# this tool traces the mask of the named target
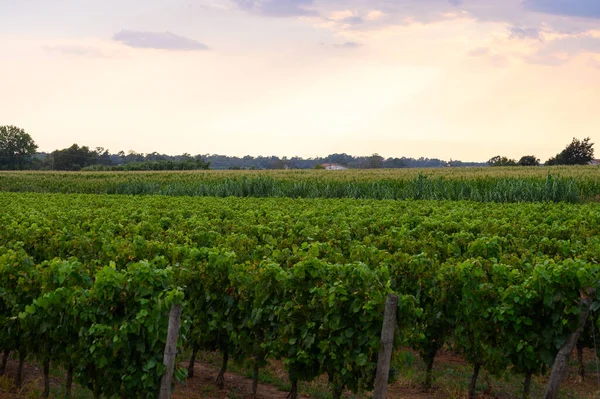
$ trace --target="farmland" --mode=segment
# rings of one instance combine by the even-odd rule
[[[0,172],[0,191],[27,192],[110,194],[187,196],[248,197],[333,198],[443,200],[465,200],[485,202],[583,202],[598,201],[600,194],[600,168],[596,166],[583,167],[533,167],[469,168],[326,171],[299,170],[263,171],[215,171],[167,172]]]
[[[436,387],[432,372],[437,354],[444,349],[458,353],[475,370],[497,375],[510,373],[525,381],[548,371],[565,339],[578,327],[580,313],[586,309],[585,294],[595,302],[600,270],[600,208],[597,204],[509,203],[454,201],[347,199],[229,198],[148,195],[142,196],[29,193],[0,193],[0,285],[3,289],[0,304],[0,347],[21,357],[62,366],[76,383],[90,389],[96,396],[155,397],[163,369],[162,361],[169,305],[180,303],[184,309],[179,352],[189,355],[199,350],[220,351],[223,361],[248,359],[258,371],[273,360],[282,360],[294,390],[298,383],[326,375],[334,398],[344,391],[370,391],[377,358],[385,297],[392,292],[400,297],[396,347],[411,348],[428,365],[423,385]],[[2,185],[38,176],[39,187],[51,188],[49,181],[90,179],[98,188],[111,179],[130,179],[130,175],[83,174],[2,174]],[[593,182],[595,169],[580,177],[578,168],[564,170],[579,181]],[[390,172],[355,174],[357,181],[377,181]],[[582,346],[593,347],[589,321],[580,341]],[[213,174],[175,174],[187,179],[214,178]],[[330,177],[310,171],[306,178],[316,182]],[[280,172],[269,177],[281,182],[290,175]],[[147,178],[167,179],[173,175],[157,174]],[[352,174],[335,175],[337,179],[352,179]],[[184,379],[185,369],[176,373]]]

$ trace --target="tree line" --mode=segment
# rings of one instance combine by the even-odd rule
[[[112,153],[103,147],[92,148],[75,144],[67,148],[56,150],[50,153],[37,152],[38,146],[30,135],[18,126],[0,126],[0,170],[53,170],[76,171],[83,170],[102,171],[183,170],[228,169],[237,170],[290,169],[317,169],[326,164],[334,164],[353,169],[402,168],[427,168],[477,166],[540,166],[540,160],[534,155],[523,156],[519,161],[502,156],[495,156],[486,163],[480,162],[466,162],[454,160],[447,161],[435,158],[383,157],[378,154],[367,156],[354,156],[343,153],[314,158],[265,156],[248,156],[241,157],[212,154],[202,154],[192,155],[187,153],[173,156],[155,152],[144,154],[133,151]],[[581,141],[575,138],[563,151],[547,161],[545,165],[570,165],[589,164],[593,159],[594,149],[589,137]]]
[[[589,137],[582,140],[574,138],[571,143],[566,146],[564,150],[549,159],[545,163],[546,166],[559,165],[587,165],[594,160],[594,143],[591,143]],[[498,155],[490,159],[487,163],[491,166],[538,166],[541,164],[539,159],[533,155],[526,155],[521,157],[519,161]]]

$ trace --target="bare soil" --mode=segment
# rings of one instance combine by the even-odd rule
[[[215,383],[219,371],[218,367],[209,364],[196,362],[194,370],[194,377],[188,378],[184,386],[178,386],[172,398],[177,399],[218,399],[235,397],[242,398],[248,398],[252,397],[252,380],[237,374],[229,372],[225,373],[225,387],[222,391],[217,389]],[[257,391],[257,399],[279,398],[284,399],[288,393],[281,391],[273,386],[259,383]],[[182,367],[187,367],[187,364],[181,364]]]

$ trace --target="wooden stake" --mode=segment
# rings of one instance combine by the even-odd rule
[[[382,346],[378,360],[373,399],[386,399],[386,394],[392,353],[393,349],[394,333],[396,322],[397,307],[399,298],[395,295],[389,294],[386,300],[383,325],[381,335],[381,340]]]
[[[552,369],[551,374],[546,387],[546,391],[544,397],[546,399],[556,399],[558,396],[560,385],[568,367],[568,360],[583,330],[591,308],[595,294],[595,290],[589,288],[587,292],[582,296],[581,303],[583,310],[579,316],[579,325],[575,332],[570,335],[557,354]]]
[[[173,305],[170,311],[167,338],[164,354],[163,363],[166,366],[166,370],[162,377],[159,395],[159,399],[169,399],[171,395],[171,386],[174,369],[175,360],[177,352],[177,344],[180,326],[182,307],[181,305]]]

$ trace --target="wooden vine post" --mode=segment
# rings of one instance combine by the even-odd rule
[[[393,348],[394,334],[396,323],[397,308],[399,299],[397,295],[389,294],[386,300],[383,325],[381,335],[381,348],[378,359],[377,369],[373,397],[373,399],[386,399],[386,394]]]
[[[161,384],[159,395],[159,399],[169,399],[171,396],[171,388],[175,362],[177,351],[177,345],[180,327],[182,309],[182,305],[173,305],[170,311],[167,338],[163,359],[163,363],[166,367],[165,373],[162,375]]]
[[[573,332],[559,350],[552,367],[551,374],[547,384],[544,399],[556,399],[558,396],[560,385],[568,367],[569,358],[578,341],[583,330],[591,308],[596,292],[594,289],[587,289],[586,292],[581,294],[581,306],[583,309],[579,316],[579,322],[578,327],[575,332]]]

